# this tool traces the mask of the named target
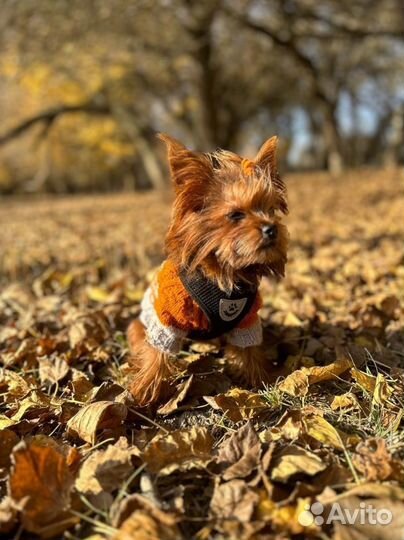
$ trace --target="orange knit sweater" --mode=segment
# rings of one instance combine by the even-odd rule
[[[142,304],[141,320],[145,327],[148,340],[155,347],[165,352],[174,353],[180,350],[182,340],[193,330],[209,330],[209,322],[202,310],[192,298],[182,283],[176,267],[172,261],[168,259],[162,265],[150,287],[146,292]],[[256,345],[262,342],[262,332],[260,320],[257,312],[261,306],[261,299],[258,293],[250,310],[238,325],[226,335],[229,342],[240,347]]]

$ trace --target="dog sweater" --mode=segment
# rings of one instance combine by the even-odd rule
[[[225,335],[228,343],[243,348],[261,344],[262,340],[262,328],[260,319],[257,313],[261,306],[261,298],[256,288],[243,286],[236,288],[234,293],[227,295],[212,282],[200,275],[189,278],[184,272],[179,271],[171,260],[167,259],[162,265],[142,299],[140,319],[145,328],[148,342],[158,350],[171,354],[179,353],[183,338],[203,340]]]

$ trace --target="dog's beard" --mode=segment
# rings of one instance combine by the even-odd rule
[[[168,253],[178,262],[180,266],[192,272],[198,269],[217,282],[220,287],[225,290],[232,290],[235,284],[241,281],[255,284],[264,275],[283,276],[286,261],[287,241],[287,232],[285,227],[281,226],[279,238],[271,246],[265,246],[260,235],[255,231],[246,232],[241,238],[223,233],[221,229],[212,229],[208,216],[203,220],[183,222],[181,226],[177,226],[172,229],[176,233],[169,246],[175,246],[174,252]]]

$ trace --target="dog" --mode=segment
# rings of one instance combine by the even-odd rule
[[[231,373],[253,387],[259,387],[267,378],[268,374],[265,367],[265,354],[262,348],[262,327],[258,312],[262,302],[257,288],[263,276],[283,277],[287,260],[288,232],[282,218],[288,211],[286,187],[278,172],[276,159],[277,137],[270,138],[262,146],[253,160],[243,158],[232,152],[221,150],[208,154],[191,151],[176,139],[161,133],[158,137],[166,144],[171,175],[175,193],[171,221],[166,239],[166,259],[143,297],[140,317],[130,323],[127,334],[133,373],[130,389],[138,405],[144,406],[160,401],[164,384],[174,377],[175,369],[175,356],[180,350],[184,339],[207,340],[223,336],[226,341],[225,357]]]

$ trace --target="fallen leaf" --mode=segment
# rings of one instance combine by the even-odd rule
[[[286,482],[293,476],[297,474],[303,474],[312,476],[324,470],[328,466],[318,456],[300,447],[294,445],[290,445],[274,456],[273,465],[270,472],[270,476],[273,481]]]
[[[373,394],[372,402],[378,405],[384,405],[388,401],[391,396],[393,392],[393,388],[388,384],[383,374],[379,373],[376,378],[374,391]]]
[[[234,388],[224,394],[220,394],[214,397],[208,396],[204,397],[205,401],[211,405],[214,409],[221,410],[234,422],[253,418],[255,416],[264,410],[267,407],[262,395],[238,388]]]
[[[351,393],[352,392],[347,392],[347,393],[335,396],[331,404],[331,409],[335,411],[342,410],[346,410],[360,408],[360,405],[355,394]]]
[[[302,414],[301,410],[289,410],[284,413],[275,426],[271,429],[260,433],[260,439],[266,442],[279,440],[283,438],[292,441],[298,439],[302,431],[303,424],[302,423]]]
[[[201,460],[207,462],[211,460],[211,451],[213,443],[213,439],[207,428],[195,426],[187,430],[177,430],[167,434],[163,433],[156,436],[148,445],[141,456],[151,472],[156,472],[171,464],[179,464],[188,460]]]
[[[44,527],[59,523],[61,527],[60,532],[66,528],[66,523],[62,524],[63,519],[68,517],[66,513],[70,505],[70,493],[73,481],[71,474],[67,466],[65,457],[53,447],[38,446],[34,444],[28,445],[24,442],[20,442],[14,449],[12,456],[12,468],[9,483],[9,494],[15,507],[21,511],[22,524],[27,531],[39,533]]]
[[[402,540],[404,527],[404,504],[400,502],[394,501],[387,499],[380,499],[370,498],[365,501],[357,497],[347,495],[338,501],[338,507],[334,505],[326,509],[331,511],[336,508],[333,540]],[[366,517],[352,518],[360,512]],[[342,516],[349,516],[345,518],[346,524],[341,523]],[[383,522],[378,523],[378,516],[382,516]],[[330,521],[333,522],[331,513]]]
[[[303,397],[308,394],[309,384],[309,380],[307,374],[302,371],[304,370],[297,370],[292,373],[286,377],[286,379],[279,384],[279,390],[292,396],[297,397]]]
[[[0,430],[4,430],[16,424],[17,422],[17,421],[4,415],[1,415],[0,413]]]
[[[379,480],[380,481],[386,480],[393,473],[392,458],[387,448],[385,440],[380,438],[378,439],[369,439],[359,444],[356,448],[355,453],[352,457],[352,461],[356,469],[365,476],[366,480],[371,481]]]
[[[293,396],[303,397],[307,394],[309,386],[311,385],[330,380],[334,380],[351,367],[352,363],[348,357],[340,354],[336,361],[324,366],[320,366],[304,367],[290,374],[278,387],[281,391]]]
[[[12,450],[20,440],[16,433],[9,429],[2,429],[0,432],[0,469],[2,468],[7,469],[11,462],[11,456]]]
[[[217,458],[217,463],[223,467],[226,467],[222,475],[224,480],[230,480],[236,478],[245,478],[257,467],[260,459],[261,449],[261,443],[257,435],[250,422],[248,422],[237,431],[230,436],[221,446]]]
[[[355,368],[351,368],[350,372],[352,376],[355,380],[359,386],[360,386],[365,390],[373,395],[375,389],[376,383],[376,377],[363,372]]]
[[[42,384],[53,384],[57,383],[63,379],[68,374],[70,369],[67,363],[64,359],[60,357],[54,358],[41,358],[39,361],[39,373],[40,379]]]
[[[69,329],[69,340],[71,348],[80,347],[87,351],[93,351],[109,336],[108,326],[108,322],[103,312],[99,311],[87,315],[78,317],[72,324]]]
[[[313,534],[319,531],[319,528],[313,522],[303,526],[299,519],[302,514],[310,504],[310,498],[298,498],[297,504],[280,504],[275,502],[267,497],[266,497],[258,504],[257,515],[258,519],[271,523],[271,526],[276,530],[284,534],[286,531],[292,535],[296,535],[304,533]]]
[[[214,517],[222,519],[229,518],[243,522],[248,522],[251,518],[255,508],[259,501],[259,495],[249,488],[245,482],[239,479],[235,479],[228,482],[216,486],[211,501],[210,508]]]
[[[127,415],[127,407],[121,403],[116,403],[108,401],[98,401],[85,406],[81,409],[68,421],[67,426],[69,433],[79,437],[90,444],[94,444],[96,440],[97,431],[107,428],[115,428],[121,425]]]
[[[186,398],[193,381],[193,374],[185,381],[176,387],[177,389],[173,397],[164,405],[159,408],[157,412],[161,415],[167,415],[171,414],[177,410],[178,410],[179,406],[184,400]]]
[[[152,515],[145,511],[137,510],[126,519],[122,524],[120,528],[111,538],[111,540],[177,540],[181,537],[173,519],[170,521],[167,520],[161,521],[156,520]]]
[[[348,357],[343,354],[337,348],[337,360],[325,366],[315,366],[307,368],[302,368],[303,372],[308,376],[309,381],[309,385],[315,384],[321,382],[331,380],[335,380],[352,366],[352,361]]]
[[[136,447],[129,448],[126,438],[121,438],[116,444],[110,445],[104,450],[99,450],[95,451],[86,459],[81,467],[75,483],[76,490],[86,495],[98,495],[103,492],[111,492],[118,488],[122,483],[133,471],[132,456],[137,455],[138,451]]]
[[[339,450],[344,450],[346,446],[351,446],[358,443],[360,439],[358,437],[348,435],[332,426],[329,422],[319,415],[309,415],[303,418],[303,424],[307,434],[320,442],[324,444],[335,448]]]

